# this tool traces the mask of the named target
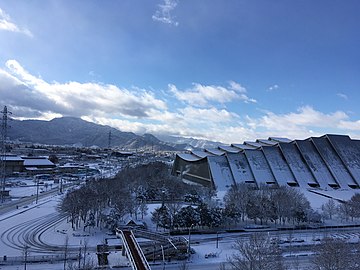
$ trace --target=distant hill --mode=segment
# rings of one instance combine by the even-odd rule
[[[150,134],[146,134],[142,136],[129,132],[124,132],[112,127],[100,125],[77,118],[73,117],[61,117],[49,121],[35,120],[12,120],[8,129],[8,137],[12,140],[17,140],[25,142],[55,145],[72,145],[90,147],[90,146],[107,147],[109,140],[109,133],[111,130],[111,147],[117,146],[126,149],[143,149],[166,150],[176,150],[175,147],[166,144]]]
[[[160,135],[156,135],[156,137],[165,142],[171,144],[175,146],[176,144],[176,148],[189,149],[199,149],[212,148],[216,148],[220,145],[224,145],[223,143],[206,140],[197,139],[193,138],[187,138],[178,136]]]

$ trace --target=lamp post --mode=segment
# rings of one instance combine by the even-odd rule
[[[218,248],[219,241],[218,232],[217,230],[216,237],[216,248]]]
[[[39,178],[36,177],[37,181],[36,182],[36,205],[38,203],[39,191]]]
[[[165,258],[163,245],[161,245],[162,254],[163,264],[163,270],[165,270]]]

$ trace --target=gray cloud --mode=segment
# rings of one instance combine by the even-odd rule
[[[100,115],[120,115],[124,117],[147,118],[152,110],[163,110],[167,108],[165,102],[156,98],[152,92],[137,89],[133,91],[126,89],[122,89],[112,85],[93,83],[85,83],[71,82],[63,84],[57,83],[49,83],[32,75],[22,68],[19,63],[13,60],[8,60],[7,65],[9,71],[0,70],[0,95],[1,99],[5,104],[10,105],[19,110],[19,114],[23,114],[30,111],[32,115],[47,114],[50,112],[54,114],[77,116],[78,117],[95,114],[95,112]]]

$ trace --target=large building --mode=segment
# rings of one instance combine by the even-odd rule
[[[4,159],[2,155],[0,158],[0,163],[5,161],[5,170],[6,175],[10,175],[15,173],[26,172],[31,174],[44,173],[52,173],[56,165],[49,160],[45,157],[23,157],[15,155],[7,154]]]
[[[214,188],[220,191],[225,191],[232,185],[238,183],[246,183],[250,185],[289,186],[307,189],[332,190],[352,190],[360,188],[360,140],[355,140],[345,135],[325,135],[320,137],[313,137],[303,140],[293,140],[271,137],[267,139],[259,139],[254,142],[246,141],[242,144],[233,144],[229,146],[220,146],[216,149],[207,149],[178,154],[175,160],[173,168],[173,174],[190,181]]]

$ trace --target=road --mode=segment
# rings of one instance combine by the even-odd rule
[[[34,196],[24,197],[18,200],[7,202],[3,204],[0,204],[0,216],[5,214],[18,208],[20,208],[26,206],[35,202],[36,200],[36,195],[32,195]],[[58,193],[58,189],[53,189],[46,192],[40,193],[39,192],[38,200],[40,200],[46,197],[48,197],[54,195]]]

